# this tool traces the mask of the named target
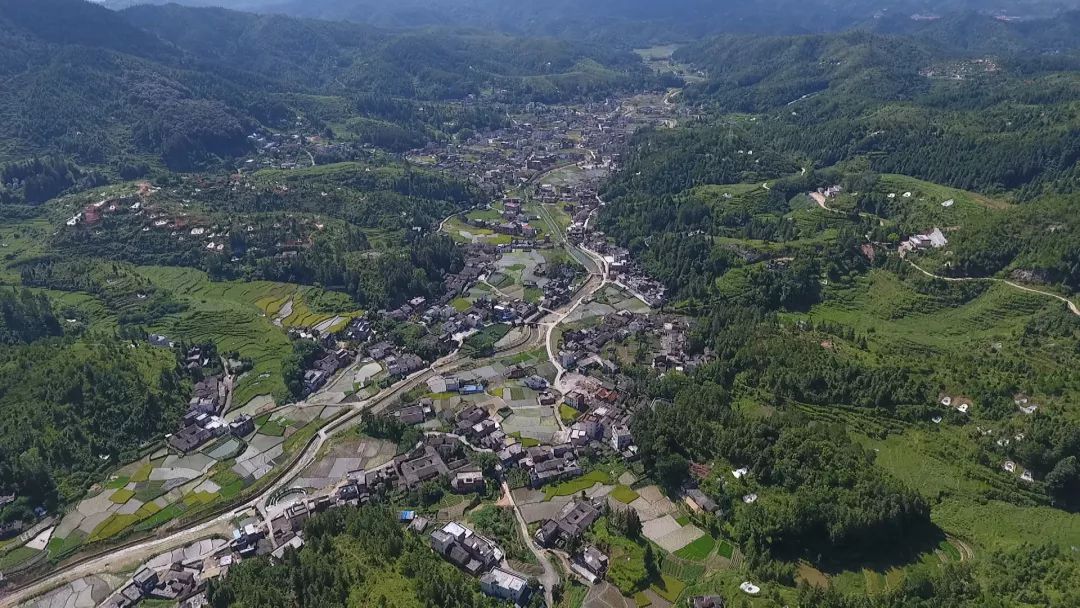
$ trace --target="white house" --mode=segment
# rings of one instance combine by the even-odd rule
[[[502,599],[520,603],[526,592],[528,587],[526,579],[512,572],[497,567],[480,577],[481,590],[488,595]]]

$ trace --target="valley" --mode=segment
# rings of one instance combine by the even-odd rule
[[[107,9],[77,0],[45,0],[31,9],[0,4],[0,43],[19,51],[0,62],[6,120],[0,146],[0,605],[21,607],[458,606],[813,606],[817,607],[1075,606],[1080,582],[1080,224],[1077,220],[1077,59],[1071,12],[1052,24],[985,14],[877,16],[868,24],[789,35],[744,22],[741,31],[626,15],[582,37],[567,25],[533,23],[530,35],[497,31],[395,28],[174,5]]]

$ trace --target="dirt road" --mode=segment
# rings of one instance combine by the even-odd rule
[[[907,260],[914,268],[925,275],[930,277],[952,282],[987,281],[1003,283],[1017,289],[1028,292],[1047,296],[1061,301],[1067,305],[1069,311],[1075,315],[1080,316],[1080,307],[1068,298],[1049,292],[1040,290],[1022,285],[1008,280],[990,277],[947,277],[934,274],[920,267],[913,260]]]

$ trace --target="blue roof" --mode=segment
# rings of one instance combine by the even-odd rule
[[[415,511],[409,510],[401,511],[399,515],[400,521],[412,521],[415,517]]]

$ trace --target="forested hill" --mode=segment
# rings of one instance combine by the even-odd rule
[[[502,90],[520,100],[557,101],[577,97],[603,97],[619,90],[641,86],[650,77],[633,55],[570,42],[436,31],[396,33],[353,24],[341,24],[177,6],[145,7],[117,13],[83,0],[0,0],[0,76],[6,80],[0,95],[0,164],[43,154],[61,154],[84,166],[114,167],[146,154],[175,169],[193,169],[243,152],[248,145],[244,138],[254,129],[294,115],[281,96],[293,94],[343,95],[346,104],[354,96],[375,93],[390,98],[450,100]]]
[[[769,148],[826,165],[861,157],[876,171],[907,174],[957,187],[987,192],[1015,191],[1021,200],[1052,191],[1071,191],[1077,186],[1077,161],[1080,157],[1080,116],[1074,102],[1080,90],[1074,55],[1034,56],[1027,52],[986,55],[947,50],[917,38],[897,37],[858,31],[835,35],[754,38],[722,37],[681,49],[676,56],[708,72],[710,80],[686,91],[686,99],[721,113],[757,113],[751,133],[758,142],[768,142]]]
[[[930,43],[942,49],[961,52],[999,54],[1008,53],[1056,54],[1060,52],[1075,51],[1080,45],[1076,32],[1080,25],[1080,11],[1072,10],[1048,18],[1014,21],[999,19],[990,15],[974,12],[964,12],[934,19],[920,20],[897,14],[891,15],[862,24],[865,28],[878,33],[909,36],[923,42]]]

